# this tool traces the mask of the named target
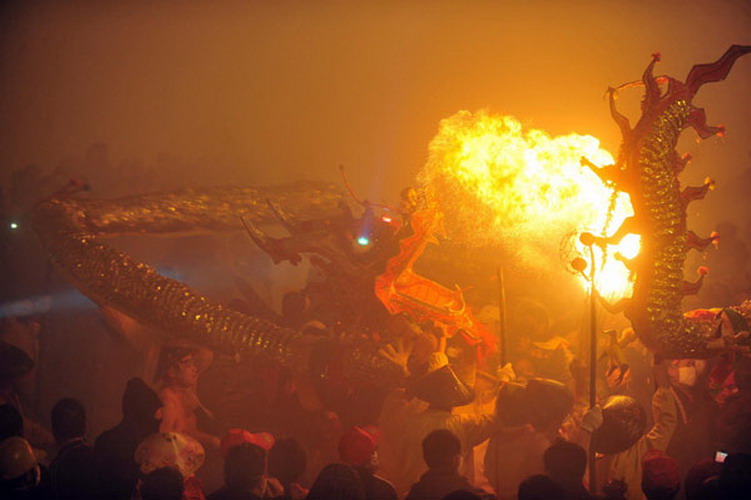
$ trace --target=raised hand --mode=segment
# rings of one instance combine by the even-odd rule
[[[408,367],[408,360],[412,352],[414,345],[414,340],[406,340],[402,338],[398,338],[393,344],[387,344],[382,348],[378,352],[384,359],[400,367],[406,378],[411,374]]]

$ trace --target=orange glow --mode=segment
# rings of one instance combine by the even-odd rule
[[[420,175],[420,181],[431,189],[444,210],[450,238],[469,244],[484,246],[503,240],[526,265],[534,265],[542,269],[542,262],[557,264],[560,260],[558,249],[563,238],[575,231],[589,231],[596,235],[613,233],[625,218],[632,214],[629,198],[624,192],[613,197],[613,190],[604,184],[594,172],[582,166],[580,161],[583,156],[596,165],[613,164],[612,155],[600,147],[599,140],[592,136],[573,134],[552,137],[544,131],[524,128],[514,117],[492,115],[485,111],[475,112],[461,111],[441,121],[439,132],[429,145],[429,158]],[[609,246],[604,261],[601,249],[595,248],[597,290],[611,301],[630,294],[631,286],[626,266],[612,256],[617,252],[630,259],[639,251],[639,236],[630,235],[617,246]],[[590,252],[577,241],[576,249],[589,264]]]

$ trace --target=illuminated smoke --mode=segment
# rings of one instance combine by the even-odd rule
[[[419,182],[434,194],[444,212],[448,239],[465,246],[487,247],[504,246],[517,264],[543,272],[563,265],[559,250],[563,238],[587,229],[595,234],[612,233],[632,211],[628,196],[622,193],[616,195],[589,169],[580,165],[582,156],[598,166],[613,163],[612,155],[601,148],[598,138],[575,134],[552,137],[544,131],[524,128],[514,117],[493,115],[485,111],[475,112],[461,111],[441,121],[438,134],[430,143],[428,160],[419,175]],[[610,247],[604,267],[600,250],[596,252],[599,292],[611,298],[617,298],[630,292],[628,272],[623,264],[612,258],[615,250],[632,257],[638,250],[638,239],[629,236],[619,247]],[[589,261],[589,253],[577,242],[571,246]]]

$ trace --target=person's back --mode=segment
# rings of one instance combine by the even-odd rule
[[[365,500],[365,490],[359,475],[352,467],[344,464],[329,464],[323,468],[315,480],[306,499],[307,500]]]
[[[566,498],[564,492],[558,483],[548,476],[544,475],[534,475],[527,478],[519,484],[517,496],[519,500],[553,500]]]
[[[338,452],[341,460],[346,464],[351,466],[357,471],[361,478],[365,491],[367,500],[396,500],[398,496],[395,487],[388,481],[376,475],[377,457],[376,451],[378,436],[377,430],[373,429],[369,432],[361,427],[353,427],[341,437],[338,447]]]
[[[360,476],[366,495],[366,500],[396,500],[398,497],[395,487],[387,480],[375,474],[371,468],[367,467],[354,467]]]
[[[676,428],[665,452],[677,461],[681,475],[685,476],[692,466],[704,458],[709,457],[717,450],[717,423],[720,411],[709,390],[706,379],[708,374],[701,375],[706,369],[706,362],[698,360],[679,360],[672,363],[668,369],[671,376],[671,388],[676,404],[680,410],[677,415]]]
[[[73,499],[89,498],[97,494],[96,462],[93,448],[85,441],[86,425],[86,414],[83,405],[77,400],[70,398],[65,398],[56,403],[51,412],[51,419],[53,435],[60,446],[60,450],[50,465],[50,475],[53,494],[55,498],[64,499],[68,498]]]
[[[428,469],[410,489],[406,499],[411,500],[439,500],[448,494],[461,489],[474,490],[466,477],[462,476],[459,472],[462,450],[460,441],[451,431],[444,429],[438,429],[429,433],[422,442],[423,457]]]
[[[550,446],[551,441],[547,434],[534,429],[531,425],[506,428],[498,432],[491,439],[485,457],[485,472],[499,499],[510,499],[516,496],[519,483],[526,477],[543,474],[544,468],[542,457],[545,450]]]
[[[708,480],[715,478],[719,475],[721,468],[721,464],[716,461],[713,457],[701,461],[694,465],[689,471],[684,480],[684,488],[686,500],[709,500],[713,497],[707,490]]]
[[[183,477],[179,471],[172,467],[164,467],[155,470],[149,473],[144,477],[139,489],[140,496],[141,500],[182,500],[184,491]]]
[[[285,492],[285,498],[304,498],[307,494],[307,490],[301,486],[300,481],[306,471],[307,465],[307,454],[297,439],[293,438],[283,438],[277,440],[269,452],[268,459],[268,470],[269,476],[276,478],[281,484]]]
[[[719,477],[717,485],[720,499],[747,499],[751,490],[751,455],[747,454],[739,453],[728,456],[723,464]]]
[[[721,410],[716,423],[719,437],[719,449],[729,454],[742,453],[751,454],[751,359],[740,358],[733,376],[738,392],[729,398]]]
[[[100,491],[103,497],[114,499],[129,499],[139,477],[139,468],[134,456],[139,443],[146,437],[156,432],[159,427],[159,420],[155,417],[162,404],[157,395],[140,377],[128,380],[122,399],[122,408],[123,418],[118,425],[104,432],[96,439],[94,447],[98,463],[98,472],[101,480]]]

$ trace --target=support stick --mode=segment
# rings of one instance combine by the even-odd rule
[[[507,327],[506,302],[505,288],[502,265],[500,263],[497,269],[497,276],[499,292],[498,294],[499,306],[499,338],[500,360],[501,369],[505,366],[507,361],[507,341],[506,343]]]
[[[595,278],[596,270],[593,247],[594,246],[590,246],[590,263],[591,267],[590,276],[590,371],[589,398],[589,404],[590,408],[594,407],[596,403],[596,378],[597,348],[597,320]],[[589,451],[589,487],[591,495],[595,495],[597,490],[596,469],[596,457],[593,443],[590,439]]]

